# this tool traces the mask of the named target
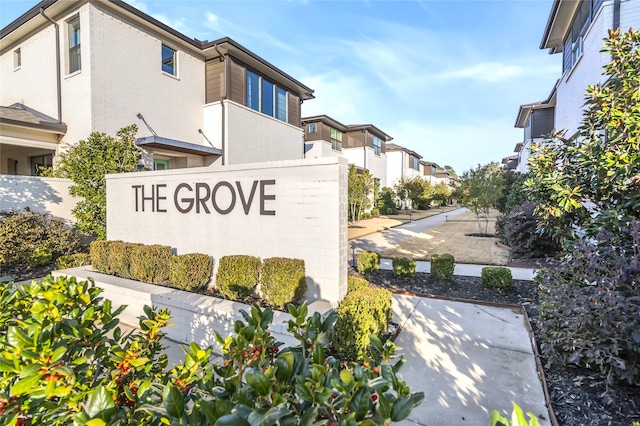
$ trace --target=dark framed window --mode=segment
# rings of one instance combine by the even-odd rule
[[[317,123],[310,123],[308,126],[308,132],[311,133],[316,133],[317,131]]]
[[[78,16],[67,22],[69,47],[68,54],[68,67],[69,73],[73,73],[77,71],[81,70],[81,43],[80,20]]]
[[[50,154],[46,155],[35,156],[30,158],[31,166],[31,176],[40,176],[42,172],[42,168],[43,169],[52,167],[52,161],[53,155]]]
[[[246,97],[245,101],[246,106],[252,109],[285,122],[287,121],[287,91],[257,74],[248,70],[246,72]]]
[[[276,118],[282,121],[287,121],[287,91],[277,86],[276,91]]]
[[[375,155],[380,156],[382,151],[382,142],[380,138],[374,135],[373,136],[373,145],[374,153]]]
[[[416,157],[411,157],[411,167],[416,170],[419,170],[419,159]]]
[[[169,160],[158,159],[154,159],[154,170],[168,170],[169,168]]]
[[[163,44],[161,51],[162,58],[161,67],[162,71],[173,76],[177,76],[177,51]]]
[[[591,0],[583,0],[574,17],[566,39],[564,43],[563,54],[564,55],[563,62],[564,70],[571,69],[578,61],[582,55],[584,49],[583,40],[585,34],[592,20],[596,4]]]
[[[332,149],[338,151],[342,151],[342,141],[343,133],[337,129],[331,128],[330,134],[331,136]]]

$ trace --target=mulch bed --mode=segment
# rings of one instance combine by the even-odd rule
[[[622,385],[614,386],[606,386],[604,378],[598,372],[566,365],[547,365],[547,359],[541,358],[552,405],[560,425],[575,426],[631,426],[631,421],[640,421],[640,387]],[[366,277],[371,284],[387,288],[393,291],[419,295],[427,294],[450,299],[463,299],[521,305],[525,308],[530,319],[538,347],[545,341],[545,336],[541,334],[538,321],[538,300],[535,282],[514,280],[512,288],[508,290],[489,289],[481,285],[478,277],[455,276],[451,283],[440,283],[427,273],[417,273],[414,278],[405,279],[396,277],[393,272],[380,270]],[[532,263],[525,261],[517,262],[523,266]],[[356,271],[350,270],[350,274],[358,275]]]

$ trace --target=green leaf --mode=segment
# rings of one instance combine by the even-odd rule
[[[85,411],[90,419],[99,418],[108,422],[111,414],[115,409],[115,405],[112,393],[104,386],[98,386],[90,392]]]
[[[393,405],[391,412],[391,420],[394,422],[398,422],[408,417],[411,412],[413,408],[413,402],[411,397],[399,397]]]
[[[349,404],[349,409],[355,413],[355,417],[357,421],[363,420],[368,412],[370,399],[370,394],[369,390],[365,387],[361,387],[355,394],[351,400]]]
[[[347,385],[351,384],[354,380],[353,373],[352,375],[351,371],[345,369],[340,372],[340,377],[342,381],[345,385]]]
[[[15,384],[11,388],[11,396],[18,396],[30,393],[39,383],[41,376],[40,374],[36,374],[26,377],[20,380]]]
[[[256,391],[260,395],[267,396],[270,392],[270,382],[261,370],[253,368],[249,368],[246,372],[246,380]]]
[[[251,426],[249,422],[242,418],[236,413],[232,413],[221,417],[215,422],[214,426]]]
[[[180,390],[172,384],[168,384],[164,389],[163,396],[164,406],[168,414],[176,418],[181,418],[183,414],[184,410],[185,404],[184,398]]]

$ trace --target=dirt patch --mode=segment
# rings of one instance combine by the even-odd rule
[[[496,244],[499,239],[486,237],[483,238],[465,235],[479,233],[475,214],[467,212],[446,223],[430,229],[410,239],[403,241],[401,247],[398,246],[381,253],[382,257],[390,258],[397,257],[410,257],[416,260],[430,260],[431,255],[438,253],[448,253],[454,256],[456,263],[462,263],[492,265],[507,265],[509,258],[509,250]],[[489,217],[488,232],[493,231],[497,212],[492,211]]]

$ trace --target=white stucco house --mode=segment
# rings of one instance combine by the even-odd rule
[[[194,167],[214,164],[229,165],[265,161],[304,159],[304,134],[300,118],[301,102],[314,98],[313,90],[231,39],[225,38],[209,42],[191,38],[169,27],[121,0],[43,0],[0,31],[0,174],[36,175],[36,166],[55,164],[57,153],[96,131],[113,134],[123,126],[138,124],[137,144],[144,151],[145,167],[160,169]]]

